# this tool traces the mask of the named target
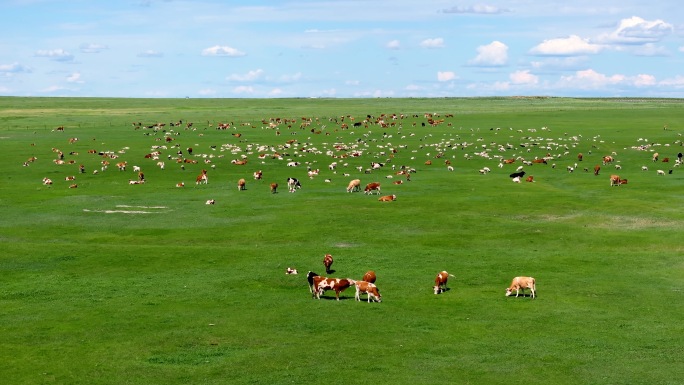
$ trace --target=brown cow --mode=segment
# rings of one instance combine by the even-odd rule
[[[531,175],[529,176],[524,180],[527,182],[534,182],[534,177]]]
[[[435,279],[435,286],[433,287],[434,293],[435,294],[439,294],[443,292],[448,290],[447,285],[448,277],[454,277],[454,275],[450,274],[446,271],[441,271],[443,272],[438,273]]]
[[[376,279],[376,275],[374,271],[371,270],[371,271],[366,272],[363,277],[362,280],[363,281],[371,283],[375,283]]]
[[[246,182],[244,178],[240,178],[237,185],[238,186],[238,190],[241,191],[246,190]]]
[[[276,183],[271,183],[270,185],[270,189],[271,193],[275,194],[276,193],[277,193],[278,184]]]
[[[374,283],[369,282],[365,281],[355,281],[356,289],[355,299],[360,302],[360,295],[365,293],[367,296],[367,301],[369,304],[372,300],[376,302],[381,302],[381,296],[377,287]]]
[[[392,194],[394,195],[381,196],[383,197],[378,198],[378,201],[385,202],[395,201],[396,199],[396,195]]]
[[[518,297],[519,291],[522,291],[524,296],[524,290],[528,287],[531,291],[531,298],[536,298],[536,288],[535,279],[531,277],[526,277],[520,276],[513,278],[511,285],[506,289],[506,296],[510,296],[514,289],[516,293],[516,297]]]
[[[611,156],[604,156],[603,159],[603,165],[605,165],[613,162],[614,160],[615,159]]]
[[[372,182],[372,183],[367,184],[364,190],[364,194],[373,194],[373,193],[375,190],[379,196],[380,192],[380,183],[376,182]]]
[[[582,161],[583,159],[583,154],[581,153],[580,152],[577,156],[578,161]]]
[[[207,171],[204,169],[203,169],[200,175],[197,176],[196,180],[196,184],[200,184],[202,183],[207,184],[208,182]]]
[[[594,175],[598,176],[600,171],[600,167],[599,165],[595,165],[594,170]]]
[[[333,263],[333,259],[332,255],[329,254],[325,254],[323,262],[326,270],[327,275],[328,274],[332,273],[331,272],[330,268]]]
[[[350,181],[346,190],[346,191],[350,193],[356,191],[360,191],[360,183],[361,183],[360,179],[355,179]]]

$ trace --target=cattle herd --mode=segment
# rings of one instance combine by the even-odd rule
[[[306,276],[310,293],[314,299],[320,299],[323,294],[327,291],[334,291],[336,300],[340,301],[340,294],[352,286],[355,286],[355,301],[361,301],[361,295],[365,293],[367,302],[382,302],[382,298],[379,289],[375,283],[377,278],[375,271],[369,269],[361,279],[357,280],[349,278],[333,278],[322,276],[310,270]],[[529,298],[536,299],[536,282],[533,277],[518,276],[513,278],[512,282],[506,289],[505,296],[511,296],[514,290],[516,298],[522,293],[525,297],[525,289],[529,289],[531,293]],[[441,271],[436,275],[432,289],[435,295],[441,294],[449,290],[447,286],[449,277],[456,277],[446,271]],[[331,254],[324,254],[323,263],[327,275],[335,272],[331,268],[333,262],[333,258]],[[299,270],[289,267],[285,271],[285,275],[297,275]]]

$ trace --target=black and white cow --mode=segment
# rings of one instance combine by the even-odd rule
[[[288,188],[289,192],[294,192],[302,187],[300,182],[295,178],[291,178],[291,177],[287,179]]]

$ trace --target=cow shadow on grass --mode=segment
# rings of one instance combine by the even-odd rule
[[[332,269],[328,271],[327,270],[326,275],[330,275],[335,273],[337,271],[333,269]]]
[[[333,295],[322,295],[321,294],[320,299],[336,301],[338,299]],[[339,299],[341,301],[348,300],[352,300],[356,298],[352,297],[340,296]]]

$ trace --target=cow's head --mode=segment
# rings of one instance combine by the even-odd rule
[[[434,285],[436,286],[433,286],[434,294],[436,295],[441,293],[445,290],[443,288],[438,285]]]
[[[504,295],[509,296],[512,294],[512,290],[511,288],[507,288],[506,290],[506,294]]]

